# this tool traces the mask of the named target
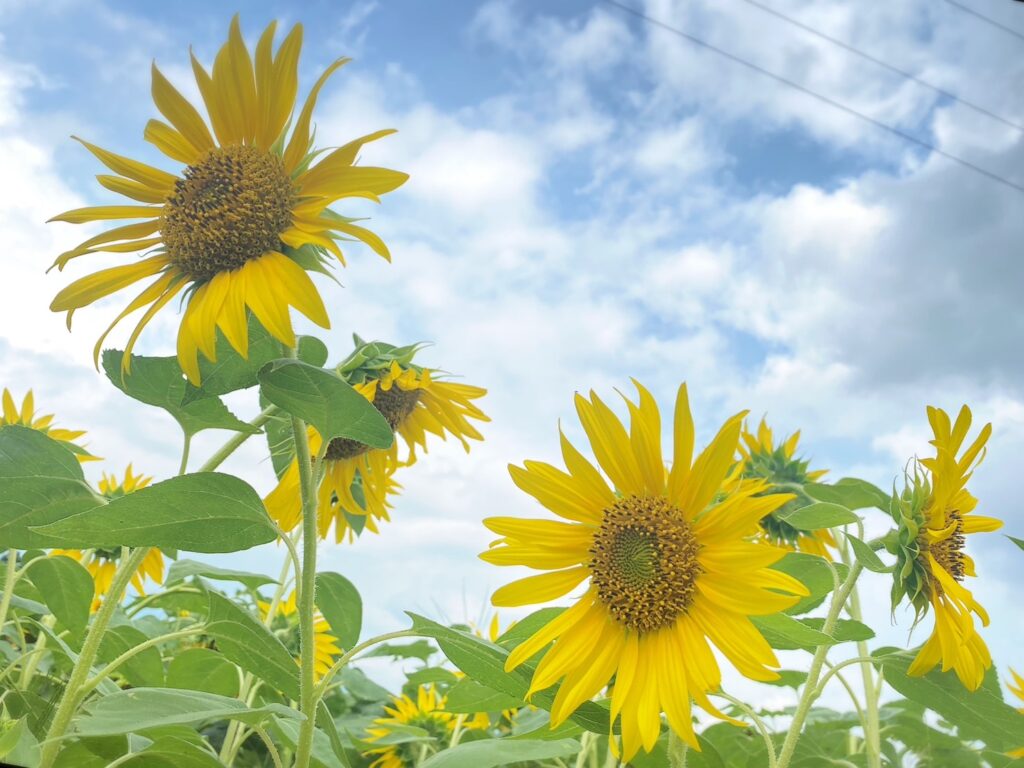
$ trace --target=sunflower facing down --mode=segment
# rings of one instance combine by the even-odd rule
[[[468,439],[484,439],[469,420],[489,421],[488,417],[472,402],[487,393],[483,388],[433,379],[432,370],[411,364],[415,348],[397,348],[376,342],[359,345],[357,353],[371,348],[369,357],[363,353],[359,368],[343,365],[338,369],[357,391],[373,403],[408,447],[408,457],[400,460],[397,440],[387,449],[375,449],[351,439],[341,438],[332,440],[325,453],[326,473],[318,494],[318,535],[325,537],[333,523],[337,542],[354,538],[353,515],[372,533],[378,533],[376,521],[389,519],[389,496],[401,488],[393,478],[396,468],[414,463],[416,447],[427,450],[427,433],[445,440],[451,434],[469,451]],[[284,530],[291,531],[301,520],[298,463],[293,460],[282,476],[278,486],[264,499],[268,511]],[[311,453],[317,454],[322,445],[320,435],[310,428],[309,435]]]
[[[30,389],[26,394],[19,409],[10,391],[5,387],[0,400],[3,404],[0,413],[0,426],[9,425],[20,425],[36,430],[61,443],[75,454],[80,462],[99,460],[75,442],[87,433],[80,430],[69,430],[52,427],[54,417],[52,414],[37,416],[35,412],[34,394]]]
[[[767,480],[774,487],[769,493],[784,492],[805,484],[815,482],[826,474],[827,470],[809,470],[807,461],[796,457],[800,431],[796,432],[779,444],[775,444],[772,431],[763,417],[755,435],[744,427],[739,448],[743,477]],[[832,559],[828,549],[838,546],[829,529],[806,531],[795,528],[784,520],[779,514],[813,502],[810,498],[799,495],[761,520],[761,527],[765,538],[771,543],[796,551],[800,551]]]
[[[984,456],[984,447],[991,433],[991,424],[986,424],[972,443],[964,449],[964,442],[972,422],[971,411],[964,405],[953,424],[945,411],[931,407],[926,410],[934,436],[935,456],[921,460],[902,496],[894,498],[893,513],[898,526],[895,550],[897,560],[892,597],[894,609],[905,595],[914,607],[918,620],[931,608],[935,616],[934,630],[907,671],[911,675],[923,675],[939,664],[944,672],[953,669],[966,689],[977,690],[991,664],[990,653],[975,627],[973,614],[977,615],[984,627],[989,623],[988,614],[961,582],[966,577],[976,575],[974,562],[964,551],[967,534],[995,531],[1003,525],[998,519],[972,514],[978,501],[966,488],[966,483]]]
[[[331,669],[337,657],[341,656],[345,651],[340,647],[338,639],[332,634],[328,621],[317,611],[314,617],[314,675],[318,683]],[[288,598],[279,604],[275,618],[281,618],[288,627],[297,627],[297,596],[294,590]],[[258,606],[261,617],[265,620],[271,604],[260,600]],[[298,635],[297,630],[293,636],[295,644],[298,645]],[[296,657],[297,663],[300,657]]]
[[[375,200],[406,182],[406,173],[354,164],[362,147],[395,131],[379,130],[328,152],[312,149],[311,120],[319,92],[331,74],[350,60],[336,59],[318,78],[298,115],[294,115],[303,27],[296,24],[274,52],[275,21],[264,30],[252,56],[243,41],[237,15],[209,73],[193,55],[192,68],[210,123],[152,66],[152,94],[156,106],[168,122],[149,120],[144,137],[185,169],[175,175],[78,140],[115,174],[96,177],[102,186],[131,200],[133,204],[90,207],[66,212],[52,219],[76,224],[97,221],[136,221],[98,234],[59,256],[54,265],[61,269],[74,258],[98,252],[150,254],[127,264],[98,271],[69,285],[56,296],[50,309],[67,312],[68,326],[78,309],[148,278],[155,278],[127,306],[96,343],[96,357],[109,331],[130,313],[147,308],[129,338],[126,354],[155,314],[183,290],[187,305],[178,332],[178,361],[191,382],[199,384],[198,351],[213,362],[217,328],[243,358],[248,353],[247,311],[251,311],[268,331],[285,345],[296,344],[289,311],[293,307],[323,328],[329,327],[329,317],[307,270],[324,271],[329,252],[345,263],[337,239],[357,238],[388,260],[389,250],[378,236],[328,208],[339,199],[354,197]]]
[[[798,580],[769,568],[786,554],[785,550],[750,538],[759,531],[759,520],[793,497],[783,494],[760,495],[768,486],[760,481],[741,481],[734,465],[744,413],[728,420],[708,447],[693,461],[694,430],[685,384],[679,388],[673,427],[673,464],[667,473],[662,459],[660,414],[652,395],[636,381],[640,402],[627,401],[631,419],[628,431],[598,395],[576,396],[577,412],[603,474],[562,436],[561,445],[567,472],[535,460],[509,468],[515,484],[563,520],[491,518],[484,523],[500,537],[480,557],[493,564],[525,566],[544,571],[500,588],[491,599],[496,606],[518,606],[556,600],[586,581],[590,583],[573,605],[512,651],[505,665],[510,671],[544,650],[532,679],[529,696],[561,681],[551,711],[552,727],[559,725],[582,703],[599,693],[614,678],[610,718],[620,720],[622,760],[628,762],[641,747],[650,752],[658,738],[663,711],[671,728],[693,747],[699,749],[691,721],[691,700],[725,720],[706,696],[720,687],[720,672],[709,641],[743,674],[755,680],[776,680],[777,658],[749,617],[775,613],[791,606],[808,590]]]
[[[121,555],[121,549],[91,549],[87,550],[55,549],[49,553],[55,556],[60,555],[72,558],[83,564],[94,580],[94,596],[91,611],[96,612],[109,592]],[[151,477],[134,474],[132,466],[128,465],[122,482],[115,476],[104,473],[99,484],[99,492],[108,499],[116,499],[147,486],[153,481]],[[153,546],[131,578],[130,583],[140,594],[144,594],[144,582],[147,577],[158,585],[162,583],[165,575],[165,563],[161,551]]]

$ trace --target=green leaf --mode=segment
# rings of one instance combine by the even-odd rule
[[[878,573],[890,573],[893,569],[886,565],[877,555],[866,542],[852,535],[847,535],[846,538],[850,542],[854,555],[860,564],[867,570]]]
[[[239,700],[208,693],[165,688],[134,688],[94,699],[83,706],[84,713],[76,719],[77,733],[84,735],[113,735],[141,731],[151,728],[177,724],[196,725],[204,722],[226,719],[236,719],[250,724],[262,722],[272,715],[285,718],[302,718],[299,713],[283,705],[273,704],[251,708]]]
[[[221,581],[231,581],[241,583],[250,589],[255,590],[261,586],[276,582],[273,578],[261,574],[222,568],[188,559],[174,561],[170,567],[164,582],[164,586],[170,586],[195,576]]]
[[[821,604],[834,587],[832,568],[836,570],[840,583],[845,579],[848,569],[844,564],[835,563],[830,564],[821,557],[804,553],[788,553],[782,560],[772,565],[773,569],[789,574],[804,584],[810,592],[809,596],[803,598],[795,605],[784,612],[791,615],[798,615],[809,611]]]
[[[268,364],[259,373],[262,394],[270,402],[315,427],[324,440],[342,437],[354,440],[374,448],[389,448],[395,437],[386,419],[366,398],[335,374],[293,359],[281,359]]]
[[[49,525],[34,527],[34,532],[46,537],[50,545],[71,548],[99,548],[152,546],[207,553],[221,553],[238,551],[275,540],[276,532],[259,496],[247,483],[233,476],[219,473],[196,473],[171,478]]]
[[[383,702],[390,701],[391,695],[389,691],[371,680],[360,669],[349,666],[343,668],[338,678],[347,692],[360,701],[369,702]]]
[[[445,707],[447,711],[459,713],[496,712],[524,706],[524,702],[520,699],[492,689],[470,678],[463,678],[447,692]]]
[[[801,649],[811,651],[822,645],[833,645],[837,642],[833,637],[785,614],[774,614],[772,615],[751,617],[751,621],[760,631],[772,648],[784,650]]]
[[[775,513],[778,517],[790,525],[801,530],[815,530],[831,528],[857,522],[859,518],[848,509],[838,504],[826,502],[819,502],[800,507],[788,513]]]
[[[778,670],[778,679],[770,681],[762,681],[766,684],[781,687],[790,687],[796,690],[805,683],[809,674],[805,671],[789,670]]]
[[[206,633],[217,641],[217,647],[224,657],[266,682],[293,700],[299,700],[298,665],[281,642],[269,629],[247,612],[220,594],[210,592]]]
[[[858,621],[841,619],[837,622],[831,633],[836,642],[854,642],[870,640],[875,637],[874,631],[866,625]],[[825,619],[819,618],[807,618],[799,620],[804,624],[820,631]]]
[[[344,768],[344,765],[332,749],[328,735],[318,728],[314,730],[311,756],[313,765],[317,765],[323,768]],[[298,742],[299,730],[299,723],[293,720],[281,720],[275,719],[273,723],[273,729],[289,749],[294,750]]]
[[[580,743],[572,739],[565,739],[553,741],[535,740],[490,739],[464,743],[436,754],[422,764],[422,768],[493,768],[519,762],[547,760],[575,755],[580,749]]]
[[[434,684],[441,684],[445,689],[457,684],[459,680],[458,676],[450,670],[443,667],[424,667],[406,674],[406,681],[403,687],[403,692],[413,696],[420,686],[428,686]]]
[[[832,484],[824,484],[812,483],[804,485],[804,490],[808,495],[817,500],[841,505],[850,510],[854,510],[875,507],[888,513],[891,496],[869,482],[856,478],[843,478]]]
[[[0,426],[0,540],[5,548],[27,549],[52,546],[49,541],[31,530],[35,526],[48,524],[74,515],[103,503],[86,484],[80,464],[73,454],[60,443],[51,439],[41,432],[18,425]]]
[[[1012,536],[1006,535],[1006,539],[1007,538],[1015,544],[1016,544],[1018,548],[1024,550],[1024,540],[1017,538]]]
[[[519,645],[553,620],[566,609],[558,607],[549,607],[537,610],[517,622],[506,630],[497,640],[497,644],[511,649]]]
[[[974,693],[966,690],[952,671],[944,673],[936,669],[921,677],[911,677],[906,674],[916,652],[884,648],[874,651],[875,662],[884,669],[886,683],[903,696],[935,712],[957,728],[962,739],[983,741],[989,748],[1001,752],[1024,745],[1024,716],[1013,707],[1003,702],[995,668],[990,669],[982,686]]]
[[[151,646],[137,653],[117,668],[118,673],[135,686],[160,687],[164,685],[164,669],[161,654],[157,647]],[[110,663],[122,654],[149,639],[144,633],[135,627],[126,624],[110,628],[104,633],[98,653],[103,662]]]
[[[158,738],[145,748],[120,764],[137,768],[223,768],[224,764],[208,751],[197,745],[181,738],[165,736]]]
[[[395,659],[414,658],[426,661],[437,651],[427,640],[417,640],[406,644],[393,644],[387,643],[377,646],[373,651],[366,653],[364,657],[387,657]]]
[[[190,437],[205,429],[223,429],[257,434],[259,430],[234,416],[219,398],[211,397],[183,404],[186,386],[186,380],[176,357],[147,357],[132,355],[130,372],[122,374],[121,366],[124,353],[119,350],[108,349],[103,352],[102,365],[109,380],[119,389],[130,397],[141,402],[161,408],[176,420],[185,434]]]
[[[4,757],[13,750],[20,740],[23,732],[28,729],[24,718],[15,721],[7,723],[0,723],[0,757]]]
[[[50,611],[76,638],[81,638],[87,625],[91,606],[94,595],[94,583],[91,575],[80,563],[68,557],[54,556],[36,560],[30,564],[27,572],[34,585],[38,590]]]
[[[171,688],[201,691],[231,697],[237,696],[239,689],[239,677],[235,665],[217,652],[207,648],[197,647],[184,649],[173,656],[167,670],[166,686]]]
[[[358,644],[362,621],[362,602],[358,591],[350,581],[340,574],[326,571],[316,573],[315,582],[316,606],[330,625],[332,632],[338,639],[343,649],[348,650]]]

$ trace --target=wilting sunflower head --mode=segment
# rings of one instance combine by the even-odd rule
[[[484,524],[499,537],[480,558],[494,564],[524,566],[544,571],[500,588],[491,599],[496,606],[518,606],[555,600],[589,582],[574,604],[512,651],[506,664],[510,671],[543,651],[530,685],[530,695],[562,681],[550,712],[553,727],[614,680],[610,719],[620,721],[622,758],[627,763],[641,747],[650,752],[658,738],[663,711],[672,730],[695,746],[690,700],[726,720],[707,698],[720,687],[721,676],[711,643],[745,675],[757,680],[776,680],[777,657],[748,617],[775,613],[793,605],[808,589],[798,581],[769,567],[786,555],[785,550],[753,539],[762,518],[793,498],[787,493],[765,494],[768,484],[757,480],[738,482],[735,463],[744,412],[728,420],[708,447],[694,459],[694,428],[685,385],[679,388],[672,427],[673,459],[668,472],[662,457],[661,416],[652,395],[637,382],[638,402],[624,398],[630,415],[628,429],[597,395],[576,397],[577,412],[598,463],[596,467],[562,435],[561,442],[565,470],[535,460],[509,468],[515,484],[562,520],[490,518]]]
[[[85,435],[85,431],[60,429],[53,426],[53,414],[37,415],[35,411],[34,395],[31,389],[24,396],[20,410],[10,391],[4,388],[0,402],[0,427],[7,425],[19,425],[38,431],[59,442],[75,454],[80,463],[99,459],[93,456],[75,441]]]
[[[135,221],[98,234],[59,256],[54,265],[62,270],[74,258],[99,252],[145,255],[130,263],[98,271],[69,285],[56,296],[50,309],[66,312],[69,328],[74,311],[148,278],[156,278],[126,306],[96,343],[96,358],[108,333],[127,315],[146,308],[127,343],[128,353],[150,319],[182,291],[187,305],[178,332],[178,360],[191,382],[199,384],[198,353],[215,362],[218,329],[239,354],[247,356],[249,312],[281,343],[296,344],[289,309],[294,308],[322,327],[329,327],[329,317],[308,271],[325,271],[333,255],[344,265],[339,239],[357,238],[388,260],[390,251],[378,236],[328,207],[344,197],[375,200],[405,183],[406,173],[355,164],[363,146],[395,131],[379,130],[326,153],[312,146],[312,117],[318,96],[329,76],[349,60],[337,59],[318,78],[300,111],[295,112],[302,27],[296,24],[275,51],[276,22],[267,26],[251,55],[245,44],[236,15],[210,72],[192,55],[192,68],[207,115],[206,120],[156,68],[152,68],[152,94],[156,107],[167,121],[149,120],[143,136],[167,156],[185,166],[176,175],[79,141],[113,172],[96,177],[102,186],[131,200],[133,204],[90,207],[65,212],[52,219],[76,224],[97,221]]]
[[[317,681],[321,680],[331,669],[336,659],[344,653],[337,638],[332,634],[330,625],[318,610],[314,615],[314,673]],[[280,601],[270,625],[272,630],[295,655],[296,662],[300,663],[300,640],[299,636],[297,596],[294,590],[288,598]],[[260,600],[257,604],[261,618],[265,620],[271,608],[271,603]]]

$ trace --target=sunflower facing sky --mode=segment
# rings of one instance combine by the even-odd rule
[[[94,580],[94,597],[91,609],[95,613],[107,596],[121,556],[121,549],[91,549],[87,550],[65,549],[54,549],[49,554],[67,556],[83,564]],[[132,465],[128,465],[123,480],[119,481],[116,476],[104,473],[99,484],[99,492],[108,499],[118,498],[145,487],[152,483],[152,477],[134,474]],[[144,583],[147,577],[157,584],[164,582],[165,564],[161,551],[154,546],[149,551],[136,572],[131,578],[131,584],[140,594],[144,594]]]
[[[431,369],[412,365],[416,347],[398,348],[378,342],[359,342],[354,355],[359,364],[351,365],[352,356],[337,369],[357,391],[373,403],[407,445],[409,455],[400,458],[397,439],[389,449],[373,449],[362,443],[346,438],[333,439],[325,454],[326,472],[318,494],[318,516],[319,536],[326,537],[333,523],[337,542],[355,537],[353,522],[357,521],[374,533],[378,532],[376,521],[389,519],[389,496],[400,488],[393,476],[398,467],[414,464],[416,447],[427,451],[427,434],[445,440],[451,434],[469,451],[468,439],[483,440],[482,436],[469,420],[490,421],[473,401],[486,395],[486,389],[460,383],[434,379]],[[293,460],[265,501],[269,513],[286,532],[294,529],[301,520],[300,480],[297,461]],[[310,451],[317,453],[323,444],[316,430],[309,429]]]
[[[317,611],[314,616],[314,675],[318,683],[332,667],[336,659],[344,653],[337,638],[332,634],[328,621]],[[294,589],[286,600],[281,601],[275,618],[281,618],[290,626],[297,627],[297,596]],[[265,619],[271,605],[264,601],[258,601],[261,617]],[[293,640],[297,646],[299,636],[295,633]]]
[[[971,412],[965,404],[953,424],[945,411],[929,406],[926,413],[934,435],[935,456],[921,460],[904,494],[896,499],[894,515],[898,524],[897,568],[894,576],[893,607],[906,595],[920,618],[931,608],[935,617],[934,629],[908,670],[910,675],[923,675],[939,664],[944,672],[952,669],[966,688],[974,691],[981,685],[986,671],[992,664],[990,653],[975,626],[974,613],[985,627],[989,622],[988,614],[961,582],[967,577],[976,577],[975,563],[964,550],[967,534],[996,531],[1003,525],[999,519],[972,514],[978,502],[965,485],[984,455],[985,445],[991,434],[991,424],[986,424],[972,443],[964,449],[964,443],[972,422]]]
[[[300,111],[295,114],[302,29],[297,23],[274,52],[275,21],[266,28],[250,56],[236,17],[209,73],[193,54],[191,65],[209,121],[153,66],[152,93],[155,105],[167,121],[150,120],[143,135],[165,155],[186,166],[176,175],[78,140],[115,175],[96,176],[102,186],[129,199],[132,203],[81,208],[58,215],[53,220],[78,224],[97,221],[135,221],[98,234],[59,256],[54,264],[61,270],[74,258],[99,252],[131,254],[143,252],[145,257],[80,278],[57,294],[50,309],[66,312],[69,329],[74,311],[148,278],[155,278],[125,308],[96,343],[96,358],[109,331],[129,314],[147,308],[129,338],[125,352],[130,352],[142,330],[166,304],[183,292],[186,306],[178,331],[178,360],[191,382],[199,384],[198,352],[214,361],[217,328],[241,356],[248,352],[247,311],[251,311],[265,328],[284,345],[295,346],[290,310],[292,306],[321,327],[329,327],[329,317],[308,271],[325,271],[329,253],[345,263],[337,239],[356,238],[388,260],[390,251],[378,236],[328,208],[339,199],[355,197],[375,200],[405,183],[407,175],[393,170],[355,165],[362,146],[395,132],[382,129],[329,151],[312,148],[312,116],[319,92],[330,76],[350,59],[338,58],[319,76]]]
[[[658,738],[663,711],[672,730],[697,749],[691,716],[691,701],[728,720],[706,697],[720,687],[721,675],[709,641],[745,676],[763,681],[776,679],[777,657],[748,617],[775,613],[791,606],[808,591],[802,583],[769,567],[786,555],[786,550],[753,538],[763,517],[793,498],[786,494],[764,494],[768,483],[741,479],[736,457],[744,412],[726,422],[709,446],[693,461],[694,428],[685,385],[679,388],[673,425],[673,462],[668,472],[662,457],[660,413],[652,395],[636,381],[640,401],[626,400],[630,415],[629,431],[598,396],[576,396],[576,409],[602,473],[561,435],[561,449],[567,472],[536,460],[509,467],[514,483],[563,520],[499,517],[484,522],[499,537],[481,557],[492,564],[524,566],[543,571],[500,588],[491,601],[497,606],[519,606],[556,600],[587,581],[587,587],[573,605],[512,651],[506,665],[510,671],[543,651],[528,693],[532,694],[561,682],[551,710],[552,727],[562,723],[579,705],[602,691],[614,677],[610,717],[621,722],[621,755],[627,763],[641,747],[650,752]]]
[[[800,434],[799,430],[780,443],[775,444],[773,432],[763,417],[756,433],[752,433],[744,427],[739,448],[743,477],[767,480],[773,487],[772,492],[793,492],[797,497],[763,518],[761,524],[765,538],[772,543],[789,549],[817,555],[831,559],[828,547],[836,548],[837,544],[831,532],[826,529],[807,531],[800,530],[787,523],[779,514],[787,510],[814,502],[804,495],[800,489],[804,484],[816,482],[826,474],[828,470],[809,470],[809,462],[796,456]]]
[[[0,402],[3,406],[0,410],[0,426],[9,425],[21,425],[42,432],[52,439],[62,443],[75,454],[80,462],[99,460],[90,454],[75,441],[85,435],[85,431],[61,429],[52,426],[54,418],[52,414],[36,416],[34,395],[31,389],[24,396],[20,410],[9,389],[4,388]]]

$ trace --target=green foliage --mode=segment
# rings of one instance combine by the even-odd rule
[[[802,598],[792,607],[785,612],[791,615],[797,615],[808,612],[820,605],[833,590],[835,585],[834,571],[840,582],[847,576],[848,568],[840,563],[830,563],[819,556],[795,552],[788,554],[781,560],[773,565],[772,568],[794,577],[808,588],[810,595]]]
[[[317,573],[315,581],[316,589],[316,605],[330,625],[332,631],[344,649],[351,649],[358,643],[362,624],[362,602],[358,591],[350,581],[339,573],[321,571]]]
[[[84,567],[71,558],[61,556],[40,558],[31,563],[26,572],[54,617],[76,637],[80,638],[87,624],[94,593],[93,579]]]
[[[579,748],[579,743],[571,738],[553,741],[511,740],[489,740],[464,743],[435,755],[423,763],[423,768],[493,768],[519,762],[566,757],[575,754]]]
[[[858,522],[859,518],[842,505],[828,502],[817,502],[788,511],[776,513],[778,517],[791,526],[800,530],[810,531],[830,528]]]
[[[220,581],[234,581],[244,585],[251,590],[255,590],[262,586],[275,583],[274,579],[265,575],[223,568],[187,559],[180,559],[171,564],[164,581],[164,586],[170,586],[194,577],[200,577]]]
[[[810,496],[818,501],[839,504],[851,510],[865,509],[874,507],[888,513],[890,502],[890,495],[868,482],[857,478],[843,478],[831,484],[808,483],[802,489]]]

